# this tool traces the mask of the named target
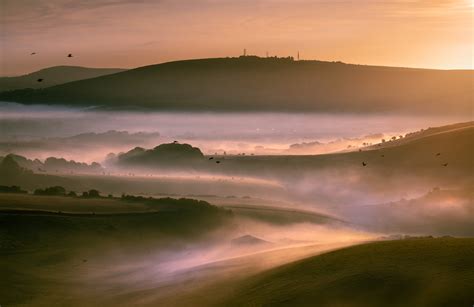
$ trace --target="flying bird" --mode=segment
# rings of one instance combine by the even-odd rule
[[[31,55],[36,55],[36,52],[32,52]]]
[[[448,165],[448,163],[441,164],[445,167],[449,166]]]
[[[440,156],[441,153],[437,152],[439,153],[436,153],[436,156]]]
[[[384,157],[384,154],[382,154],[381,157]]]
[[[221,161],[216,161],[217,164],[221,163],[219,162]]]
[[[362,162],[362,164],[364,167],[368,165],[367,164],[366,162]]]
[[[74,56],[70,53],[71,54],[69,54],[66,56],[70,58]]]
[[[41,78],[37,79],[37,82],[42,82],[43,80],[44,79]]]
[[[209,160],[213,160],[215,158],[213,157],[209,157]]]

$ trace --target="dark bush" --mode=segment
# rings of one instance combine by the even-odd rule
[[[21,187],[17,186],[0,186],[0,193],[19,193],[24,194],[28,192],[24,190],[21,190]]]
[[[72,197],[77,197],[77,196],[76,192],[72,191],[70,191],[67,195],[67,196]]]
[[[66,191],[64,187],[60,186],[52,186],[54,187],[50,187],[43,189],[36,189],[34,192],[35,195],[39,195],[58,196],[62,196],[66,195]]]
[[[89,189],[88,196],[90,198],[97,198],[101,197],[100,194],[100,192],[98,190],[92,189],[90,191]]]

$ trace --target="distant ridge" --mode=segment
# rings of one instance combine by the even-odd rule
[[[0,92],[19,89],[34,88],[34,89],[48,87],[68,82],[98,77],[123,71],[126,69],[112,68],[91,68],[75,66],[54,66],[36,71],[26,75],[11,77],[0,77]],[[38,79],[42,79],[42,81],[38,83]]]
[[[141,67],[123,72],[91,79],[72,82],[39,90],[20,90],[0,94],[0,100],[30,104],[55,104],[77,106],[100,106],[104,108],[123,108],[128,109],[141,108],[159,110],[188,111],[268,111],[291,112],[384,112],[398,113],[463,114],[472,110],[473,86],[474,70],[434,70],[355,65],[338,62],[306,61],[295,61],[291,58],[261,58],[253,56],[236,58],[221,58],[179,61]]]

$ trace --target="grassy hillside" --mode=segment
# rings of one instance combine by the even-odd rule
[[[468,176],[472,175],[474,168],[474,163],[472,159],[472,155],[474,148],[474,126],[470,125],[462,128],[418,138],[409,141],[399,142],[396,146],[372,147],[361,151],[320,155],[296,156],[231,156],[223,157],[219,168],[214,167],[217,171],[241,174],[257,174],[270,177],[277,175],[291,178],[314,172],[317,170],[322,171],[339,170],[344,173],[354,170],[363,175],[383,175],[387,180],[396,175],[412,173],[415,169],[418,175],[436,176],[441,175],[450,178],[461,175]],[[366,162],[365,168],[361,162]],[[447,162],[448,166],[442,166]]]
[[[157,255],[197,242],[203,241],[214,231],[222,227],[231,225],[232,213],[226,210],[218,208],[206,203],[193,200],[184,200],[164,199],[148,205],[154,208],[154,212],[107,213],[63,213],[43,211],[7,210],[0,210],[0,297],[4,306],[15,306],[25,304],[30,306],[83,305],[90,300],[76,291],[96,289],[92,284],[96,283],[96,287],[100,286],[92,274],[99,272],[105,273],[116,268],[115,263],[136,264],[133,260],[153,257],[156,264],[161,262]],[[125,206],[118,207],[113,203],[108,204],[106,199],[103,204],[93,200],[91,206],[104,206],[111,205],[113,209],[121,211]],[[71,297],[78,299],[79,303],[74,304],[70,302]],[[64,210],[71,204],[63,202]],[[85,203],[78,200],[77,206]]]
[[[0,100],[27,103],[40,103],[72,105],[97,105],[114,108],[150,108],[158,110],[237,111],[320,111],[343,112],[415,112],[444,114],[449,113],[461,114],[471,110],[471,101],[473,90],[471,83],[474,71],[450,71],[351,65],[337,62],[305,61],[294,61],[290,59],[247,57],[179,61],[142,67],[117,74],[101,77],[96,79],[73,82],[41,90],[26,90],[0,94]]]
[[[90,68],[74,66],[56,66],[47,68],[25,75],[13,77],[0,77],[0,92],[13,90],[30,88],[34,89],[48,87],[69,82],[102,76],[119,72],[125,71],[125,69],[111,68]],[[38,79],[44,79],[39,83]]]
[[[256,276],[247,281],[224,306],[471,306],[474,302],[474,239],[415,239],[372,243],[343,249],[289,264]]]

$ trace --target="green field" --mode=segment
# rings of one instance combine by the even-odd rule
[[[351,247],[306,259],[277,268],[258,275],[246,281],[244,286],[235,292],[234,297],[222,305],[227,306],[472,306],[474,302],[474,238],[439,238],[437,239],[418,239],[378,242]]]

